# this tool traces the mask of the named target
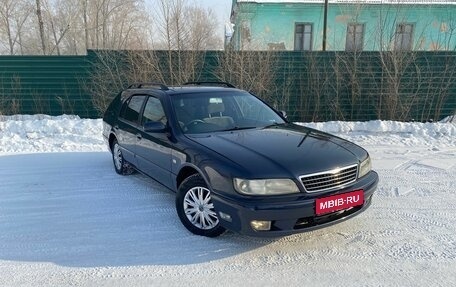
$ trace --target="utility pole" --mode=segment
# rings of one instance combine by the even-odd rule
[[[46,55],[45,34],[44,36],[44,25],[42,16],[41,5],[40,0],[36,0],[37,13],[39,29],[41,41],[42,46],[43,54]]]
[[[323,41],[322,50],[325,51],[326,51],[327,41],[327,25],[328,7],[328,0],[324,0],[324,15],[323,32]]]

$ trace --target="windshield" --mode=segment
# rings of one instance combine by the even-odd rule
[[[171,97],[175,113],[183,132],[190,134],[245,129],[265,127],[271,125],[284,123],[284,121],[274,110],[252,95],[246,92],[238,91],[208,92],[193,94],[185,94],[175,95]]]

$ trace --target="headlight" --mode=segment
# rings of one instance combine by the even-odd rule
[[[237,191],[242,194],[249,195],[277,195],[286,194],[299,193],[299,189],[293,181],[289,179],[277,179],[255,180],[250,180],[234,178],[234,186]]]
[[[358,178],[360,178],[364,176],[371,171],[371,160],[369,156],[362,162],[361,163],[359,169],[359,173]]]

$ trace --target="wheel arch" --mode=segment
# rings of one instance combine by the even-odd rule
[[[184,166],[179,172],[176,178],[176,190],[177,190],[182,182],[188,177],[194,174],[198,174],[204,178],[204,177],[201,172],[198,171],[195,167],[189,166]]]
[[[191,166],[186,166],[181,169],[177,178],[177,181],[181,180],[180,185],[177,191],[175,203],[179,218],[184,226],[191,232],[197,235],[209,237],[216,237],[222,234],[226,231],[225,227],[222,225],[215,208],[211,199],[211,192],[210,187],[205,184],[207,182],[198,170],[198,169]],[[194,193],[196,188],[198,195]]]
[[[109,136],[109,137],[108,141],[110,150],[112,153],[113,148],[113,144],[114,140],[117,140],[116,136],[114,135],[116,134],[111,133]]]

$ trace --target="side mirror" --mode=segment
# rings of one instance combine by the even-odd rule
[[[166,131],[167,129],[167,127],[161,122],[157,122],[149,121],[151,122],[146,122],[144,125],[144,131],[150,133],[162,133]]]

